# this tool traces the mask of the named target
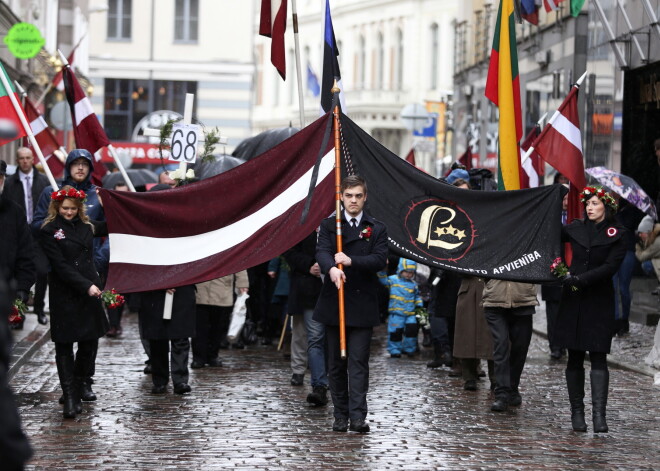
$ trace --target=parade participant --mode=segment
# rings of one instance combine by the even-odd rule
[[[11,176],[7,178],[5,190],[6,196],[23,209],[28,225],[32,222],[36,208],[36,204],[43,190],[49,185],[48,178],[37,171],[34,165],[34,158],[32,150],[26,147],[19,147],[16,152],[18,171]],[[43,325],[47,324],[48,319],[44,312],[45,305],[44,301],[46,292],[47,282],[48,264],[38,242],[38,237],[34,237],[33,243],[34,247],[34,259],[36,271],[36,277],[33,310],[37,317],[38,322]]]
[[[397,270],[397,274],[387,277],[383,271],[378,273],[380,283],[389,288],[389,300],[388,341],[387,348],[392,358],[400,358],[402,352],[412,357],[419,349],[417,340],[419,328],[414,309],[423,307],[417,284],[414,279],[417,268],[417,263],[411,260],[400,258]]]
[[[73,418],[83,410],[79,399],[95,395],[91,389],[91,380],[95,370],[95,363],[98,340],[108,331],[108,322],[99,297],[101,282],[92,258],[94,237],[107,235],[105,222],[90,221],[85,209],[86,193],[67,185],[60,190],[51,194],[51,202],[40,232],[40,243],[50,263],[49,284],[49,299],[51,318],[51,340],[55,343],[56,363],[63,394],[63,414],[65,418]],[[74,357],[73,343],[78,343],[78,348]]]
[[[328,375],[335,420],[333,426],[334,431],[345,432],[349,429],[348,421],[350,417],[350,430],[366,434],[370,429],[366,421],[370,346],[373,328],[380,324],[377,296],[379,283],[377,273],[385,267],[387,256],[387,235],[385,226],[367,214],[364,208],[367,198],[367,185],[364,178],[354,175],[343,178],[340,188],[343,206],[342,217],[343,252],[337,252],[335,216],[321,221],[316,256],[322,273],[326,274],[320,296],[316,305],[313,319],[325,325],[328,350]],[[346,339],[347,359],[341,359],[340,343],[338,290],[344,283]],[[343,264],[344,269],[340,270],[336,264]]]
[[[248,292],[249,285],[247,271],[243,271],[205,282],[196,284],[196,335],[192,340],[192,348],[193,356],[191,368],[196,369],[202,368],[207,365],[211,367],[222,367],[222,362],[218,356],[220,345],[220,339],[226,337],[234,300],[234,295]]]
[[[532,335],[533,315],[535,311],[535,306],[539,304],[536,295],[536,286],[533,284],[491,279],[485,285],[483,293],[483,304],[485,316],[490,328],[494,343],[493,358],[494,362],[496,386],[494,391],[495,399],[491,406],[491,410],[495,412],[505,412],[509,406],[518,406],[523,402],[519,390],[519,385]]]
[[[282,330],[289,327],[283,324],[287,318],[287,307],[290,284],[289,275],[289,267],[285,259],[280,256],[270,260],[267,267],[267,274],[270,279],[271,292],[270,301],[268,304],[266,326],[264,326],[264,337],[279,337]],[[297,365],[292,362],[292,376],[290,380],[290,385],[299,386],[303,384],[305,365]]]
[[[308,364],[310,371],[312,392],[307,395],[307,402],[315,406],[323,406],[327,404],[328,379],[326,369],[326,356],[325,333],[324,325],[313,319],[314,308],[322,287],[320,266],[316,261],[317,231],[314,231],[303,240],[284,254],[286,260],[290,268],[290,288],[288,302],[288,311],[292,317],[291,365],[293,370],[295,364],[300,365]]]
[[[565,374],[571,410],[572,430],[583,432],[587,430],[584,413],[584,387],[585,375],[583,363],[588,350],[591,366],[592,411],[594,432],[607,432],[606,411],[609,382],[609,374],[606,357],[610,350],[612,337],[616,328],[614,313],[614,290],[612,278],[619,268],[626,254],[625,229],[614,220],[617,207],[615,199],[601,187],[586,187],[580,195],[585,211],[585,219],[575,221],[563,228],[562,237],[571,244],[573,256],[569,274],[563,280],[564,285],[555,335],[557,343],[568,350],[568,360]]]

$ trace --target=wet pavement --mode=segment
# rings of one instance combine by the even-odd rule
[[[181,397],[172,393],[171,383],[165,396],[151,395],[151,379],[142,373],[145,358],[138,336],[136,315],[124,319],[124,335],[118,339],[101,339],[94,387],[99,401],[84,404],[84,412],[74,420],[62,420],[53,344],[48,341],[27,360],[12,379],[25,429],[36,452],[27,469],[61,470],[118,469],[202,470],[231,469],[363,469],[367,470],[490,469],[660,469],[660,394],[646,375],[612,369],[608,419],[610,434],[576,433],[571,431],[569,409],[563,379],[563,363],[549,360],[546,340],[534,336],[521,386],[523,405],[502,414],[491,413],[488,381],[480,381],[478,392],[463,391],[461,379],[448,377],[448,369],[427,369],[428,349],[414,358],[390,359],[385,350],[385,328],[378,328],[373,342],[369,399],[371,434],[332,433],[332,407],[312,408],[304,401],[309,389],[309,374],[303,387],[289,386],[290,365],[274,347],[253,346],[243,350],[221,350],[224,367],[191,370],[192,393]]]

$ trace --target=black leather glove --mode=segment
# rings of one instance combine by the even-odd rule
[[[16,297],[21,301],[24,303],[27,303],[29,295],[29,294],[27,291],[23,290],[18,290],[16,293]]]
[[[562,279],[562,285],[571,287],[573,286],[577,287],[581,287],[584,285],[581,281],[578,276],[568,274],[570,275],[568,275]]]

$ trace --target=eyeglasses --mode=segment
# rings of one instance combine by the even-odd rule
[[[74,162],[70,165],[73,167],[89,167],[89,163],[86,161],[77,161],[79,162]]]

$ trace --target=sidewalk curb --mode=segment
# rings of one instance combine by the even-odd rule
[[[616,359],[609,355],[608,354],[607,361],[608,365],[617,368],[644,375],[653,378],[658,371],[646,366],[640,366],[621,361]],[[542,337],[547,339],[547,333],[544,331],[534,328],[533,327],[533,332],[538,335]]]
[[[39,348],[50,339],[50,325],[46,330],[36,328],[29,334],[20,341],[13,345],[11,355],[10,366],[8,372],[8,380],[11,380],[21,367],[30,360],[30,359]]]

